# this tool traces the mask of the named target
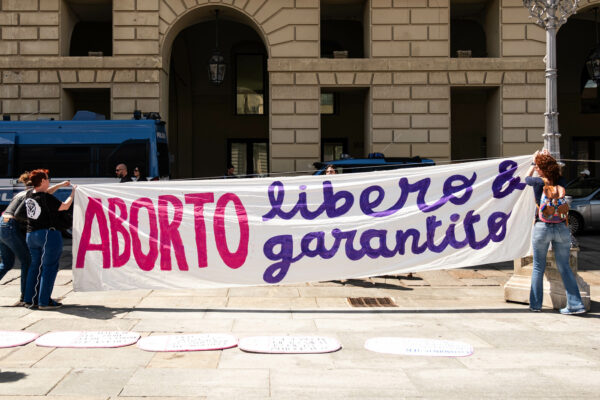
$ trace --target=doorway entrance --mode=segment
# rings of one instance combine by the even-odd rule
[[[226,66],[225,77],[220,85],[211,84],[208,77],[208,61],[215,49],[217,27],[214,19],[193,25],[181,31],[173,41],[169,77],[169,142],[173,156],[172,175],[177,178],[208,177],[223,176],[229,163],[233,164],[237,175],[268,173],[268,142],[269,138],[267,52],[261,38],[253,28],[239,21],[235,10],[220,8],[218,24],[218,49],[224,58]],[[214,11],[207,10],[208,16],[214,16]]]

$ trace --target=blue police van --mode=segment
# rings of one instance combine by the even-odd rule
[[[84,184],[118,182],[115,173],[115,166],[120,163],[128,164],[131,175],[134,165],[143,168],[147,177],[155,179],[164,179],[169,177],[169,156],[165,124],[156,113],[148,113],[143,116],[138,112],[132,120],[98,120],[96,114],[87,112],[78,112],[73,120],[63,121],[48,120],[36,121],[0,121],[0,210],[5,209],[15,194],[24,189],[24,185],[17,181],[19,175],[25,171],[42,168],[50,170],[51,184],[67,180],[77,184]],[[71,191],[70,187],[54,193],[59,199],[64,200]]]
[[[338,174],[343,173],[354,173],[376,171],[397,169],[418,167],[431,166],[435,165],[434,160],[417,156],[413,157],[386,157],[381,153],[370,153],[367,158],[354,158],[344,155],[341,159],[321,162],[316,162],[313,164],[316,170],[312,175],[324,175],[328,166],[333,166]]]

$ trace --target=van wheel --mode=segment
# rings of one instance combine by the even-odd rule
[[[583,220],[581,216],[575,213],[571,212],[569,212],[569,228],[572,234],[572,235],[576,235],[580,233],[583,229]]]

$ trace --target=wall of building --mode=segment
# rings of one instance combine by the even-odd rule
[[[450,58],[450,0],[368,0],[364,10],[366,59],[320,59],[320,1],[316,0],[113,0],[113,57],[63,57],[67,35],[59,22],[67,19],[64,0],[2,0],[0,15],[0,67],[2,71],[0,86],[0,112],[18,119],[61,116],[65,88],[108,88],[111,92],[111,118],[129,118],[134,110],[159,111],[165,119],[169,118],[169,66],[172,44],[180,31],[196,23],[213,19],[210,8],[221,7],[223,15],[252,26],[263,40],[269,55],[269,119],[271,171],[308,170],[320,156],[320,125],[319,102],[321,88],[357,87],[368,88],[365,122],[366,151],[379,151],[385,148],[386,155],[431,157],[439,161],[451,159],[450,92],[452,87],[498,87],[500,145],[488,149],[488,156],[524,154],[541,147],[545,89],[542,57],[545,51],[545,32],[531,23],[521,0],[489,0],[495,12],[488,12],[487,20],[498,20],[497,28],[488,28],[489,41],[498,36],[500,58]]]

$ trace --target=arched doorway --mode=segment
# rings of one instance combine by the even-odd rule
[[[229,164],[233,164],[237,175],[252,176],[268,173],[268,157],[269,141],[267,51],[260,35],[244,18],[239,12],[228,8],[219,8],[218,34],[219,50],[226,60],[225,80],[219,85],[210,84],[208,77],[207,63],[215,47],[215,8],[206,7],[197,11],[197,23],[187,23],[187,27],[179,32],[172,41],[168,72],[168,130],[172,159],[172,176],[178,178],[223,176]]]
[[[594,81],[590,80],[585,65],[585,61],[596,45],[596,29],[594,19],[594,7],[600,7],[599,1],[596,4],[581,10],[576,14],[570,17],[567,23],[560,28],[557,37],[558,93],[559,126],[561,151],[562,158],[585,160],[600,159],[600,91]],[[570,179],[575,177],[580,171],[587,169],[591,172],[593,177],[600,177],[600,163],[572,162],[567,161],[565,175]],[[600,32],[600,8],[598,12],[599,30]]]

